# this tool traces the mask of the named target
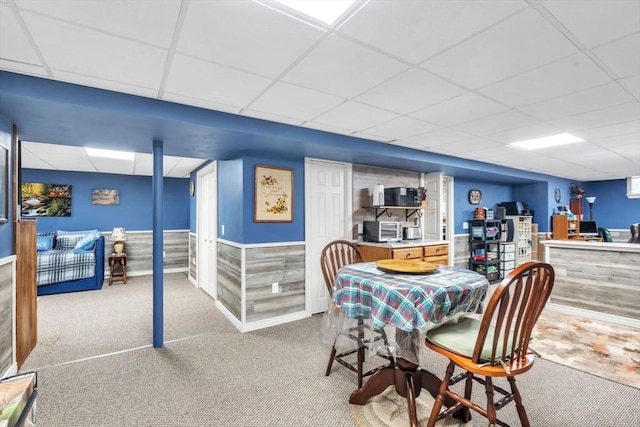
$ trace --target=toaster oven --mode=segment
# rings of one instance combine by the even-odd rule
[[[371,242],[397,242],[402,241],[402,232],[403,228],[401,222],[383,221],[363,221],[363,240]]]

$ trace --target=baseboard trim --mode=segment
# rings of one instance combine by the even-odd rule
[[[188,279],[191,284],[195,287],[197,288],[199,287],[198,283],[196,279],[190,275],[188,275]]]
[[[3,378],[18,374],[17,363],[15,362],[10,365],[6,372],[4,372],[0,378]]]
[[[218,300],[216,300],[215,305],[241,333],[249,332],[295,321],[304,319],[310,316],[304,311],[289,314],[275,317],[254,322],[244,324],[238,319]]]
[[[139,270],[137,271],[129,272],[128,270],[127,275],[129,277],[153,275],[153,270]],[[162,274],[179,273],[188,272],[188,267],[180,267],[178,268],[164,269]],[[108,272],[107,270],[104,275],[107,276]]]
[[[588,310],[552,303],[547,303],[546,307],[553,311],[560,312],[566,314],[571,314],[589,318],[595,320],[607,322],[633,328],[638,328],[639,321],[636,319]]]

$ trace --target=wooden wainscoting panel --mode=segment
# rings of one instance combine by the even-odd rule
[[[198,258],[197,247],[198,247],[197,242],[197,235],[189,232],[189,261],[188,259],[189,267],[189,275],[192,279],[197,280],[197,262]]]
[[[246,249],[245,261],[246,293],[246,322],[257,321],[305,310],[305,245],[292,245],[290,246],[263,247]],[[272,283],[278,283],[278,293],[272,293]]]
[[[218,242],[217,247],[218,256],[217,265],[218,269],[217,273],[218,285],[218,299],[238,320],[242,321],[241,310],[241,295],[242,273],[242,267],[241,263],[242,249],[223,243]]]
[[[14,261],[0,264],[0,377],[13,365],[13,339],[15,331],[13,327],[13,297]]]
[[[37,343],[37,306],[36,273],[37,264],[36,253],[36,220],[23,220],[16,223],[16,317],[16,360],[19,369]]]

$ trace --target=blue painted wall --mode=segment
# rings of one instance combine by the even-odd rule
[[[245,207],[243,221],[243,243],[264,243],[290,241],[304,241],[304,160],[273,159],[261,157],[243,157],[243,179],[244,185],[243,198]],[[289,223],[257,223],[253,221],[254,217],[255,165],[266,165],[293,169],[293,193],[292,197],[293,221]]]
[[[597,221],[598,226],[611,229],[629,229],[630,224],[640,222],[640,199],[628,199],[626,196],[626,180],[612,180],[608,181],[594,181],[581,184],[587,193],[586,196],[595,196],[596,200],[593,206],[593,219]],[[585,218],[589,220],[589,205],[583,198],[583,213]]]
[[[12,129],[12,124],[0,115],[0,144],[9,149],[8,156],[7,185],[8,189],[7,200],[7,207],[8,221],[4,223],[0,223],[0,259],[15,254],[13,245],[14,235],[13,217],[15,208],[11,206],[13,198],[13,189],[11,184],[13,181],[13,160],[11,143]]]
[[[22,170],[22,182],[37,182],[72,185],[72,213],[70,217],[38,217],[38,233],[57,230],[97,229],[101,231],[108,231],[117,226],[124,227],[128,230],[151,230],[153,226],[152,205],[153,200],[152,189],[152,178],[148,176],[141,176],[27,169]],[[164,230],[189,229],[190,204],[188,188],[190,179],[182,178],[164,178]],[[120,205],[91,205],[91,190],[96,188],[119,189]]]
[[[245,181],[243,175],[243,159],[236,159],[225,161],[218,161],[218,237],[227,240],[239,243],[245,243],[244,237],[246,231],[243,227],[243,219],[245,215],[250,215],[252,203],[245,205],[245,201],[244,194],[251,181]],[[224,234],[221,232],[224,225]]]
[[[488,209],[495,209],[497,203],[512,200],[512,187],[507,185],[493,184],[485,182],[460,179],[454,178],[454,234],[462,234],[468,231],[463,229],[463,223],[474,218],[474,212],[477,207],[484,207]],[[479,189],[482,193],[482,199],[479,205],[471,205],[468,200],[468,193],[470,189]]]

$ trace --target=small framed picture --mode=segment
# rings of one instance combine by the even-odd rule
[[[468,199],[469,203],[473,205],[479,205],[482,199],[482,194],[480,190],[476,189],[470,189],[468,193]]]
[[[255,170],[254,199],[254,222],[293,222],[293,169],[270,166],[256,165]]]

